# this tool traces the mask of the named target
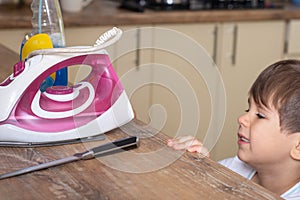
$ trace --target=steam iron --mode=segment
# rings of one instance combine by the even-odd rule
[[[89,138],[98,137],[103,138],[104,133],[121,126],[132,120],[134,116],[132,108],[128,98],[113,68],[105,48],[115,42],[121,37],[122,31],[117,28],[113,28],[100,37],[94,46],[57,48],[50,49],[36,50],[29,54],[26,60],[18,63],[14,66],[13,73],[4,81],[0,85],[0,146],[43,146],[68,143],[89,140]],[[48,88],[43,93],[40,89],[40,86],[45,79],[53,73],[67,66],[73,66],[80,65],[89,66],[91,70],[87,77],[72,86],[53,86]]]

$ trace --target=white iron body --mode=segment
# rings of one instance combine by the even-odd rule
[[[14,73],[5,80],[0,86],[0,145],[19,144],[43,144],[68,141],[91,137],[101,134],[125,124],[132,120],[134,116],[130,102],[112,67],[110,60],[105,50],[100,45],[96,47],[61,48],[58,53],[52,49],[44,51],[37,51],[24,62],[17,63],[14,68]],[[75,65],[81,65],[81,64],[90,66],[92,70],[90,74],[84,79],[72,86],[53,87],[42,93],[39,88],[41,83],[49,76],[56,71],[65,67]]]

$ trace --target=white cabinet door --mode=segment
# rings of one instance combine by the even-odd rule
[[[217,28],[215,24],[207,23],[209,24],[172,24],[156,26],[154,32],[154,52],[153,75],[152,102],[153,108],[151,112],[154,123],[152,125],[157,129],[167,134],[172,137],[180,135],[188,135],[193,134],[202,140],[207,131],[211,116],[211,103],[210,95],[205,78],[200,69],[212,69],[214,66],[211,56],[214,55],[216,36],[215,32]]]
[[[226,90],[227,102],[227,112],[225,125],[221,136],[214,150],[213,154],[217,160],[219,159],[235,155],[237,147],[237,127],[238,129],[237,117],[241,115],[248,108],[247,101],[249,89],[259,73],[267,66],[282,58],[283,54],[284,43],[285,25],[284,21],[265,21],[261,22],[251,22],[225,23],[220,26],[218,54],[217,62],[223,78]]]
[[[136,118],[146,123],[150,123],[149,111],[150,107],[151,95],[151,85],[152,75],[151,68],[147,67],[147,63],[151,63],[152,54],[152,50],[144,48],[152,44],[152,29],[145,27],[145,28],[134,26],[123,26],[125,27],[120,27],[124,32],[122,37],[115,47],[114,60],[114,65],[121,82],[123,85],[129,97],[135,113]]]
[[[0,32],[1,44],[7,47],[15,52],[19,54],[22,41],[23,41],[25,34],[29,33],[33,30],[29,29],[1,29]]]
[[[286,31],[286,41],[285,58],[293,58],[300,59],[300,42],[299,38],[300,32],[300,20],[291,20],[287,22]]]

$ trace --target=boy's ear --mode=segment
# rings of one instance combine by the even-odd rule
[[[293,147],[290,152],[291,157],[296,160],[300,161],[300,139],[297,144],[294,146]]]

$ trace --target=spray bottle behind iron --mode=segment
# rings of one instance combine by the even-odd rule
[[[65,43],[64,28],[61,11],[60,6],[58,0],[33,0],[31,4],[31,9],[33,13],[32,21],[33,30],[30,34],[31,37],[35,35],[44,33],[48,34],[52,42],[53,47],[56,48],[65,47],[66,45]],[[64,68],[57,71],[45,80],[41,87],[42,91],[49,87],[53,85],[61,85],[66,86],[68,83],[68,72],[67,67]],[[41,47],[37,46],[33,48],[35,50]],[[50,80],[53,79],[53,81]]]

